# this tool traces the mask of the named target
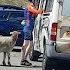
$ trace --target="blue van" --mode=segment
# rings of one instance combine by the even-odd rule
[[[16,31],[21,31],[21,34],[20,34],[18,39],[16,43],[16,46],[21,46],[23,42],[24,38],[23,40],[23,34],[22,29],[23,31],[23,25],[22,27],[21,21],[24,20],[24,10],[26,10],[20,7],[13,6],[7,5],[1,5],[0,8],[0,35],[7,36],[11,35],[10,34],[10,32],[14,31],[18,30]]]

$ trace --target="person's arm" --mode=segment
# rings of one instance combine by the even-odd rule
[[[40,10],[35,9],[32,5],[28,5],[28,9],[31,13],[39,15],[37,14],[41,14],[42,11]]]

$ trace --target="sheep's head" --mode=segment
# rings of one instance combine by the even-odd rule
[[[11,35],[14,42],[15,41],[16,41],[18,37],[19,34],[21,34],[21,32],[15,31],[9,33],[13,35]]]

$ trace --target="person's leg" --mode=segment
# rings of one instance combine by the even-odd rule
[[[24,48],[23,49],[25,50],[23,52],[24,52],[24,56],[22,56],[23,58],[22,60],[24,59],[24,61],[21,62],[21,65],[26,65],[29,66],[32,65],[30,62],[28,62],[27,58],[28,55],[32,46],[31,45],[32,44],[33,37],[32,37],[32,32],[30,31],[24,33],[24,38],[25,40],[23,45]],[[28,42],[26,43],[26,42]],[[25,44],[26,44],[26,45]],[[23,53],[22,53],[23,54]]]
[[[27,48],[26,47],[25,58],[27,58],[27,56],[31,53],[33,45],[33,41],[29,41],[29,44]]]
[[[31,49],[32,45],[32,41],[26,40],[24,40],[24,44],[23,44],[21,53],[22,57],[21,55],[22,59],[21,60],[21,65],[25,65],[28,66],[32,65],[27,59],[28,54],[30,53],[32,48]]]
[[[29,41],[29,43],[25,50],[25,53],[23,57],[24,57],[24,59],[21,63],[21,65],[31,66],[32,65],[27,59],[28,54],[31,52],[32,48],[32,43],[33,45],[32,41]]]
[[[27,58],[25,56],[26,48],[27,48],[29,44],[29,40],[24,40],[24,41],[21,51],[21,61],[23,61]]]
[[[33,32],[29,33],[29,43],[27,48],[26,49],[25,53],[25,57],[26,61],[25,59],[25,65],[29,66],[32,65],[27,59],[27,57],[31,52],[33,45],[33,37],[32,33]]]

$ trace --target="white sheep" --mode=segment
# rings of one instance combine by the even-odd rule
[[[6,52],[8,56],[8,65],[11,66],[10,59],[10,53],[13,49],[14,45],[15,47],[16,41],[17,40],[19,33],[20,35],[20,32],[14,31],[9,34],[13,34],[10,36],[0,36],[0,52],[3,52],[4,53],[3,62],[2,62],[4,66],[6,65],[5,61],[6,57]]]

